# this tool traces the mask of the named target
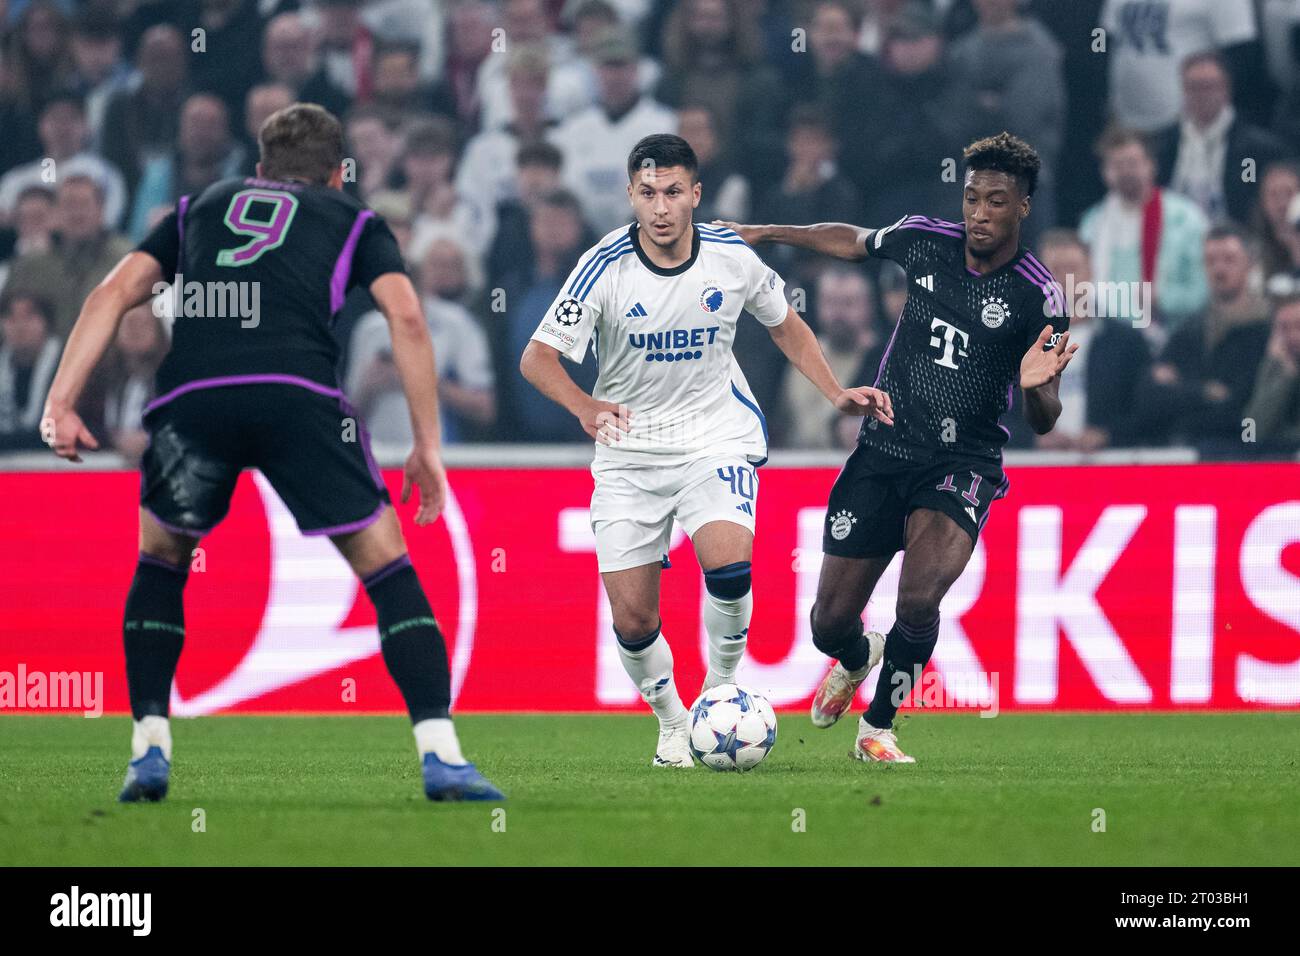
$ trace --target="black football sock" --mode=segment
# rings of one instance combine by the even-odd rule
[[[810,624],[814,646],[826,656],[837,659],[847,671],[857,671],[869,662],[870,648],[869,643],[865,635],[862,621],[859,619],[840,634],[823,634]]]
[[[445,642],[425,594],[408,556],[404,555],[361,580],[377,611],[383,660],[405,699],[413,725],[423,720],[449,717],[450,676]]]
[[[870,706],[865,714],[867,722],[877,728],[891,728],[896,711],[912,692],[914,681],[931,657],[937,642],[940,618],[936,615],[932,621],[920,627],[911,626],[899,619],[887,635],[881,671]]]
[[[183,591],[188,577],[188,567],[175,565],[156,557],[141,553],[125,605],[123,630],[128,690],[133,717],[138,721],[147,716],[168,716],[171,687],[184,641]]]

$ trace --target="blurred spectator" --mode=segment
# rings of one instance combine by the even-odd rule
[[[549,119],[564,120],[592,104],[590,76],[577,57],[569,39],[553,31],[544,0],[506,0],[502,5],[502,28],[507,51],[522,46],[534,46],[545,50],[549,63],[545,93],[545,105]],[[477,88],[482,108],[481,125],[485,130],[507,125],[513,117],[509,72],[510,58],[504,52],[494,52],[483,60],[477,75]]]
[[[583,82],[588,89],[595,89],[597,81],[595,65],[590,59],[591,52],[603,35],[624,25],[617,9],[610,0],[568,0],[563,9],[562,22],[566,24],[572,33],[576,53],[587,75]],[[643,55],[638,62],[638,82],[643,93],[651,93],[661,78],[662,69],[658,61],[651,57]]]
[[[897,18],[906,4],[907,0],[866,0],[864,14],[861,18],[856,41],[858,49],[864,53],[876,56],[881,56],[887,38]]]
[[[455,106],[445,88],[423,81],[419,71],[419,46],[413,43],[397,41],[387,41],[374,47],[370,102],[392,114],[408,117],[433,111],[455,119]]]
[[[839,381],[847,387],[868,384],[855,378],[864,366],[878,366],[884,353],[885,340],[876,321],[873,289],[862,270],[840,263],[824,269],[817,280],[816,301],[818,341],[830,367]],[[803,375],[793,374],[786,376],[774,422],[781,446],[807,449],[836,447],[835,427],[841,415]]]
[[[497,11],[493,4],[479,0],[467,0],[452,7],[448,15],[449,50],[444,69],[444,82],[458,118],[464,128],[469,129],[478,125],[481,104],[477,82],[478,72],[494,48],[494,31],[497,27]]]
[[[135,195],[128,234],[136,242],[140,241],[163,215],[172,208],[182,195],[196,195],[218,180],[241,174],[245,156],[244,148],[233,138],[226,104],[214,94],[200,93],[187,98],[182,109],[177,146],[172,154],[152,159],[145,167]]]
[[[394,186],[404,139],[388,112],[373,106],[354,107],[344,118],[345,134],[349,157],[355,158],[358,190],[363,201],[375,192]]]
[[[829,119],[838,145],[838,154],[846,166],[846,173],[861,189],[874,167],[872,149],[875,131],[864,130],[859,115],[863,103],[876,93],[881,81],[877,63],[855,49],[860,17],[857,6],[845,0],[821,0],[813,9],[808,31],[807,54],[796,58],[790,79],[793,88],[798,90],[800,101],[817,104]],[[780,170],[783,154],[774,167]]]
[[[162,321],[155,313],[152,300],[129,310],[123,315],[114,343],[87,390],[96,392],[95,407],[87,419],[102,448],[111,448],[133,464],[138,462],[148,443],[148,436],[142,424],[143,410],[155,394],[155,374],[171,344]]]
[[[65,339],[73,326],[87,295],[133,246],[127,239],[110,231],[104,221],[104,195],[98,183],[87,176],[73,175],[63,178],[57,192],[55,243],[49,251],[22,256],[13,262],[5,291],[28,293],[51,302],[54,334],[61,339]]]
[[[113,94],[106,105],[99,152],[125,176],[128,188],[133,191],[146,165],[155,158],[166,156],[173,150],[179,127],[180,114],[188,91],[186,51],[180,32],[174,27],[160,24],[149,28],[141,38],[136,54],[139,83],[134,88]]]
[[[98,142],[103,126],[103,120],[107,104],[112,95],[128,88],[131,71],[123,56],[121,29],[116,18],[107,9],[91,7],[82,12],[73,25],[71,50],[76,71],[76,90],[84,96],[87,122],[92,140]]]
[[[275,17],[267,24],[261,45],[261,68],[267,81],[283,85],[290,90],[290,101],[317,103],[341,118],[349,107],[349,96],[331,81],[320,61],[317,36],[298,13],[284,13]]]
[[[184,29],[202,29],[202,46],[190,60],[191,78],[195,89],[211,93],[220,98],[227,110],[232,128],[242,128],[245,97],[250,86],[259,79],[262,66],[262,38],[266,22],[259,11],[260,0],[187,0],[178,19]]]
[[[68,21],[59,6],[49,0],[32,0],[22,10],[13,29],[4,38],[3,49],[0,53],[0,129],[5,130],[0,142],[0,170],[37,157],[40,148],[37,133],[37,119],[45,103],[57,92],[73,88],[75,84],[75,69],[70,50]]]
[[[1150,133],[1178,122],[1180,105],[1179,70],[1186,57],[1209,50],[1219,50],[1231,65],[1232,74],[1245,79],[1258,56],[1256,21],[1252,0],[1107,0],[1102,16],[1110,68],[1111,113],[1120,126]],[[1244,95],[1254,91],[1246,84],[1238,83],[1238,93]]]
[[[512,104],[512,119],[501,127],[482,130],[468,142],[458,165],[456,188],[461,197],[475,205],[484,221],[493,222],[498,205],[514,197],[517,174],[516,158],[521,146],[545,139],[555,141],[557,123],[546,116],[545,104],[548,70],[547,54],[540,46],[515,47],[510,55],[509,93]]]
[[[1125,323],[1099,320],[1086,292],[1093,288],[1089,251],[1075,233],[1061,229],[1048,231],[1041,240],[1039,256],[1043,264],[1060,285],[1070,311],[1069,342],[1080,346],[1059,384],[1062,413],[1051,433],[1034,437],[1036,447],[1090,452],[1105,448],[1138,445],[1145,439],[1135,401],[1136,387],[1147,375],[1151,362],[1150,348],[1140,332]],[[1013,428],[1020,427],[1024,417],[1018,413],[1009,422]]]
[[[1036,236],[1056,223],[1056,167],[1064,136],[1066,107],[1061,48],[1039,21],[1019,15],[1020,0],[973,0],[979,23],[973,30],[952,43],[948,55],[954,86],[963,96],[951,106],[963,120],[962,138],[970,142],[1006,130],[1029,142],[1039,154],[1043,166],[1033,201],[1034,215],[1021,227],[1025,244],[1033,244]]]
[[[747,179],[737,171],[736,166],[723,154],[712,109],[704,105],[686,105],[678,113],[679,128],[678,133],[692,146],[699,164],[698,177],[701,184],[701,201],[694,214],[695,221],[707,223],[716,218],[738,222],[749,220],[750,188]]]
[[[9,275],[11,263],[19,258],[45,252],[52,248],[55,222],[55,192],[45,185],[34,185],[28,187],[20,193],[15,204],[10,227],[0,232],[0,289],[3,289]]]
[[[419,287],[436,358],[443,442],[448,444],[464,440],[468,427],[488,428],[495,419],[494,377],[486,337],[476,321],[458,301],[465,288],[463,252],[453,241],[437,240],[430,244],[419,269]],[[409,411],[394,362],[387,319],[376,310],[359,321],[353,334],[346,391],[367,421],[371,435],[377,442],[408,446],[412,440]]]
[[[1252,230],[1262,241],[1261,263],[1267,288],[1275,276],[1287,276],[1300,270],[1300,235],[1292,208],[1300,191],[1300,167],[1291,162],[1274,163],[1265,169],[1260,181],[1258,198],[1251,219]]]
[[[828,119],[816,105],[802,104],[792,111],[788,129],[787,168],[779,188],[758,199],[755,217],[764,222],[800,225],[837,220],[859,221],[861,202],[855,188],[839,171],[836,161],[836,146]],[[828,260],[816,253],[787,246],[764,246],[763,255],[784,278],[788,286],[807,288]]]
[[[533,252],[531,237],[532,211],[543,198],[561,188],[562,155],[557,147],[545,141],[522,146],[516,157],[516,177],[511,196],[497,205],[495,215],[497,226],[487,260],[488,283],[494,289],[502,286],[506,275],[531,268]]]
[[[52,306],[40,296],[6,290],[0,301],[0,450],[31,450],[45,447],[38,429],[44,402],[61,354],[61,342],[53,331]]]
[[[519,371],[519,360],[531,336],[561,290],[568,277],[594,238],[584,227],[579,201],[571,194],[562,190],[547,194],[530,209],[530,257],[502,282],[504,310],[493,309],[487,318],[497,325],[488,329],[497,376],[499,408],[498,440],[514,442],[578,442],[589,441],[578,422],[524,381]],[[590,392],[596,381],[596,362],[590,351],[579,365],[566,367],[579,387]]]
[[[1262,452],[1294,454],[1300,449],[1300,296],[1292,295],[1281,299],[1275,307],[1272,330],[1251,398],[1243,413],[1244,420],[1254,423],[1257,441]]]
[[[482,256],[491,240],[496,225],[490,217],[491,212],[468,201],[458,193],[453,178],[456,156],[456,134],[451,120],[441,116],[432,116],[411,126],[407,134],[401,161],[405,181],[404,190],[409,195],[414,216],[414,233],[412,241],[418,255],[422,255],[424,246],[432,235],[450,233],[459,236],[477,256]]]
[[[554,138],[564,154],[563,174],[565,182],[583,205],[584,219],[601,235],[633,220],[628,193],[627,158],[635,144],[646,135],[678,131],[675,112],[641,93],[637,81],[638,50],[630,36],[619,31],[605,36],[593,51],[599,79],[598,103],[572,116],[561,125]]]
[[[1231,103],[1231,79],[1222,56],[1216,52],[1208,51],[1189,57],[1182,66],[1183,113],[1179,122],[1156,133],[1152,143],[1159,162],[1159,182],[1196,202],[1211,223],[1225,217],[1241,223],[1246,222],[1257,197],[1256,174],[1284,156],[1284,147],[1272,134],[1241,121]]]
[[[1205,270],[1209,280],[1210,302],[1204,312],[1188,320],[1169,339],[1135,401],[1145,417],[1146,435],[1157,438],[1167,436],[1211,452],[1226,450],[1241,452],[1243,408],[1253,392],[1257,371],[1265,353],[1270,333],[1268,305],[1251,286],[1257,255],[1252,238],[1239,227],[1228,225],[1212,228],[1204,242]]]
[[[718,125],[718,137],[748,176],[772,180],[779,172],[783,89],[779,75],[767,63],[758,21],[742,13],[742,0],[681,0],[668,19],[663,40],[664,74],[658,88],[658,99],[675,109],[687,103],[705,103],[713,109]],[[664,127],[653,132],[675,132],[675,128]]]
[[[944,46],[937,18],[923,6],[909,5],[893,20],[882,51],[879,85],[859,108],[859,124],[863,135],[871,138],[863,149],[871,155],[869,163],[855,164],[850,170],[865,198],[864,222],[877,228],[913,213],[955,218],[960,214],[961,191],[956,179],[942,175],[946,165],[959,155],[965,144],[961,139],[960,120],[954,109],[950,77],[943,58]]]
[[[105,220],[111,227],[117,228],[120,224],[126,201],[125,186],[120,172],[99,156],[87,150],[89,143],[89,132],[81,99],[72,93],[64,92],[51,97],[41,112],[39,130],[43,151],[42,158],[11,169],[0,178],[0,221],[8,221],[19,193],[34,185],[56,182],[60,176],[85,175],[96,180],[105,193]]]
[[[375,36],[360,18],[360,0],[318,0],[314,7],[318,18],[319,52],[324,69],[330,81],[352,99],[364,101],[369,98],[371,80],[370,73],[374,52]]]
[[[1155,179],[1156,168],[1149,146],[1140,133],[1115,128],[1105,135],[1097,147],[1109,193],[1083,216],[1079,234],[1091,249],[1093,275],[1098,283],[1125,283],[1128,290],[1137,289],[1136,283],[1151,283],[1141,288],[1153,290],[1154,318],[1147,327],[1149,335],[1157,341],[1205,306],[1207,294],[1202,246],[1208,223],[1197,205],[1183,196],[1156,188]],[[1130,320],[1152,320],[1152,315],[1138,315],[1138,304],[1151,311],[1151,302],[1135,304],[1130,294],[1122,314],[1109,317]],[[1106,301],[1121,297],[1098,296]]]
[[[295,103],[292,90],[287,85],[272,82],[257,85],[249,88],[244,110],[245,122],[241,147],[243,158],[242,174],[254,177],[258,160],[258,134],[263,123],[274,113]]]

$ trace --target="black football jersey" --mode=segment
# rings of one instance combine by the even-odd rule
[[[356,199],[326,186],[238,177],[216,183],[196,196],[182,197],[175,211],[162,220],[137,247],[160,261],[166,279],[173,284],[175,315],[171,348],[156,377],[159,395],[191,382],[271,375],[286,376],[335,388],[338,351],[330,326],[351,287],[368,285],[384,273],[405,271],[397,242],[385,223]]]
[[[1009,409],[1023,356],[1047,324],[1060,334],[1069,326],[1061,290],[1047,269],[1022,246],[1005,266],[981,276],[965,266],[965,224],[908,215],[889,227],[872,231],[867,238],[868,256],[892,259],[904,267],[909,295],[883,357],[875,385],[890,395],[894,412],[893,427],[867,418],[858,436],[861,445],[906,461],[927,463],[948,454],[999,460],[1008,433],[998,420]]]

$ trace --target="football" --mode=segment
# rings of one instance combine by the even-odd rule
[[[731,684],[723,684],[707,690],[696,700],[691,709],[690,750],[696,759],[715,771],[747,771],[760,764],[773,748],[777,734],[777,720],[773,708],[765,698],[753,691]]]

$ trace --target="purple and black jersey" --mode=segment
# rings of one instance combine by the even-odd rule
[[[397,242],[385,223],[355,199],[325,186],[237,177],[216,183],[196,196],[183,196],[176,210],[161,221],[137,247],[160,262],[166,279],[179,285],[173,294],[177,307],[171,347],[157,375],[157,392],[163,398],[179,389],[253,381],[306,382],[336,390],[337,346],[329,328],[351,287],[367,286],[384,273],[405,271]]]
[[[911,215],[867,235],[867,255],[895,260],[906,272],[909,295],[889,343],[875,385],[890,394],[895,417],[892,427],[867,418],[859,435],[859,444],[904,461],[927,463],[949,454],[999,461],[1008,434],[998,421],[1010,405],[1022,358],[1047,324],[1058,334],[1068,328],[1063,296],[1048,270],[1022,246],[1012,260],[991,274],[977,275],[965,266],[965,224]]]

